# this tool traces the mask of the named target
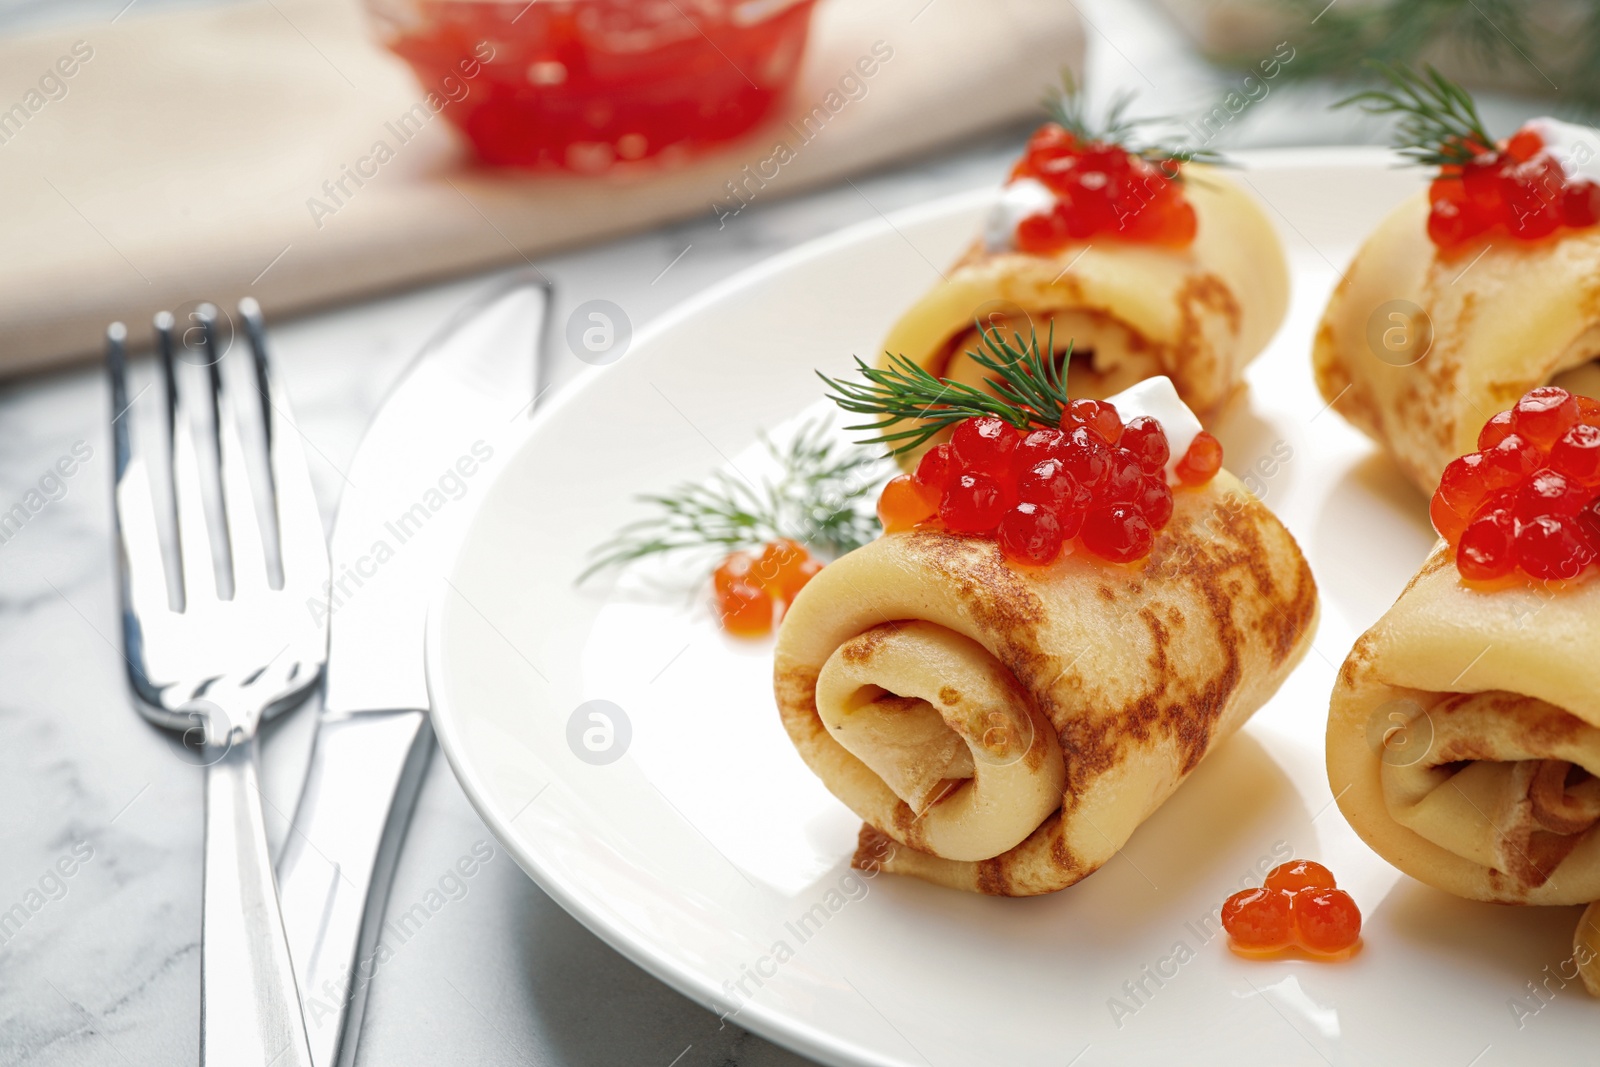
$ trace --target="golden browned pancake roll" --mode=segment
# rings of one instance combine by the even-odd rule
[[[1034,895],[1068,887],[1104,864],[1210,751],[1267,700],[1308,647],[1318,602],[1311,572],[1289,532],[1225,470],[1203,488],[1178,490],[1174,515],[1142,567],[1114,566],[1079,552],[1040,570],[1008,564],[994,541],[920,529],[887,535],[823,568],[798,596],[781,627],[775,657],[775,688],[782,721],[803,758],[829,789],[865,821],[855,865],[909,874],[954,888],[999,895]]]
[[[1289,287],[1286,259],[1276,231],[1252,196],[1216,169],[1191,162],[1183,167],[1184,195],[1196,209],[1197,229],[1194,241],[1183,249],[1104,237],[1074,242],[1048,256],[1012,251],[1005,240],[1008,218],[990,219],[988,236],[976,241],[940,282],[897,320],[884,342],[880,365],[891,355],[904,355],[937,377],[980,386],[987,375],[966,353],[983,349],[975,319],[1007,335],[1035,329],[1042,344],[1052,325],[1058,354],[1071,342],[1074,353],[1069,378],[1074,396],[1103,399],[1143,379],[1163,374],[1171,378],[1184,402],[1206,423],[1241,385],[1244,368],[1266,345],[1286,314]]]
[[[1362,246],[1330,299],[1314,341],[1313,360],[1319,390],[1335,409],[1389,452],[1407,477],[1430,494],[1450,460],[1474,450],[1479,431],[1491,415],[1511,407],[1528,389],[1553,382],[1575,393],[1600,397],[1600,372],[1592,364],[1600,352],[1600,229],[1561,230],[1556,237],[1532,243],[1501,236],[1486,243],[1481,254],[1441,255],[1426,233],[1429,199],[1420,192],[1390,214]]]
[[[1600,899],[1600,697],[1600,585],[1593,572],[1573,585],[1548,588],[1520,584],[1488,589],[1471,587],[1460,579],[1451,549],[1442,540],[1390,611],[1358,640],[1339,674],[1332,697],[1327,739],[1329,782],[1349,823],[1374,850],[1410,876],[1464,898],[1522,904],[1577,904]]]

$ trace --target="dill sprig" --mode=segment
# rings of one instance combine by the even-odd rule
[[[1148,127],[1176,123],[1172,116],[1152,116],[1130,117],[1128,111],[1136,95],[1133,91],[1123,90],[1114,95],[1099,119],[1091,117],[1086,100],[1070,71],[1063,70],[1061,87],[1048,94],[1042,104],[1050,117],[1082,143],[1098,142],[1116,146],[1155,165],[1169,160],[1224,164],[1225,157],[1215,149],[1191,147],[1176,141],[1146,138]]]
[[[827,556],[838,556],[872,540],[880,530],[871,509],[863,506],[888,473],[883,455],[842,445],[831,438],[831,423],[824,418],[805,423],[783,447],[764,434],[761,439],[780,472],[756,485],[739,475],[720,470],[702,482],[685,482],[665,493],[640,495],[637,500],[653,506],[655,514],[628,524],[592,551],[589,565],[578,577],[580,583],[601,570],[647,557],[713,547],[729,552],[787,537]]]
[[[831,391],[829,398],[848,413],[879,416],[878,421],[847,426],[847,430],[873,430],[877,435],[860,443],[885,445],[896,455],[915,449],[946,428],[970,417],[996,416],[1021,429],[1060,426],[1069,399],[1066,376],[1071,354],[1071,344],[1059,360],[1043,356],[1034,330],[1025,343],[1019,331],[1013,333],[1014,343],[1005,339],[998,327],[985,327],[980,319],[977,324],[984,346],[967,354],[993,376],[986,389],[937,377],[903,355],[888,354],[888,367],[875,368],[856,357],[856,369],[863,382],[845,382],[817,373]],[[1044,351],[1054,352],[1053,324]]]
[[[1281,78],[1299,81],[1323,77],[1346,80],[1359,70],[1350,60],[1357,55],[1384,62],[1413,64],[1426,55],[1469,62],[1482,69],[1496,71],[1509,67],[1527,69],[1531,56],[1537,56],[1540,67],[1554,71],[1566,94],[1584,81],[1585,64],[1562,71],[1550,61],[1564,42],[1555,41],[1530,18],[1527,0],[1380,0],[1358,4],[1330,4],[1325,0],[1277,0],[1287,16],[1314,25],[1315,32],[1296,36],[1293,61],[1282,64]],[[1229,61],[1245,67],[1255,67],[1254,52],[1228,56]]]
[[[1392,89],[1374,89],[1356,93],[1337,102],[1333,107],[1358,106],[1368,114],[1400,116],[1392,138],[1393,147],[1413,164],[1432,167],[1464,164],[1496,143],[1485,127],[1472,97],[1466,90],[1431,66],[1424,65],[1420,72],[1404,66],[1371,61],[1366,65],[1391,85]]]

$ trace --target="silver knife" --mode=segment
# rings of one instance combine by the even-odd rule
[[[348,1067],[353,1063],[369,982],[382,961],[380,931],[393,870],[433,743],[423,657],[427,601],[469,516],[509,449],[507,438],[538,397],[539,359],[551,298],[548,284],[521,273],[461,310],[419,353],[377,413],[348,468],[330,546],[332,573],[324,602],[307,604],[307,610],[329,612],[329,650],[324,699],[307,778],[278,866],[280,902],[315,1067]]]

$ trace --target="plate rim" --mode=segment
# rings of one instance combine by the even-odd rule
[[[565,911],[615,951],[675,991],[723,1017],[714,981],[642,939],[630,937],[624,925],[591,901],[523,844],[472,766],[461,757],[466,747],[449,700],[443,698],[444,606],[454,588],[452,581],[483,509],[513,465],[507,461],[481,495],[474,498],[458,544],[452,547],[428,600],[424,660],[430,710],[429,719],[449,767],[478,816],[529,878]],[[520,453],[554,414],[669,331],[739,291],[808,260],[833,253],[863,238],[981,203],[999,188],[988,184],[883,213],[809,239],[737,271],[665,311],[637,333],[626,355],[612,364],[587,368],[568,383],[505,442],[513,457]],[[914,1067],[910,1060],[884,1057],[787,1012],[751,999],[729,1014],[742,1027],[794,1053],[837,1067]],[[1373,145],[1286,146],[1238,151],[1228,157],[1244,171],[1319,166],[1363,169],[1406,166],[1401,156],[1390,149]]]

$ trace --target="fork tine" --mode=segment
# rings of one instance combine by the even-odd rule
[[[112,419],[111,424],[115,464],[114,477],[120,479],[131,456],[131,443],[127,423],[122,420],[130,405],[127,398],[126,357],[127,328],[121,321],[110,324],[106,332],[106,362],[111,394]]]
[[[167,400],[172,406],[168,418],[174,430],[170,454],[172,491],[177,521],[177,542],[182,588],[182,610],[186,611],[203,600],[220,597],[210,544],[196,443],[196,416],[189,393],[176,379],[176,368],[171,358],[173,321],[170,314],[163,313],[156,318],[156,332],[169,378]]]
[[[216,351],[215,318],[208,307],[201,308],[201,322],[209,365],[212,405],[216,418],[214,425],[220,476],[225,527],[227,531],[234,600],[262,594],[269,590],[268,563],[261,533],[239,418],[239,392],[222,371],[221,361],[226,356]]]
[[[299,597],[323,596],[329,569],[327,546],[299,430],[292,422],[289,401],[274,372],[267,349],[260,307],[253,298],[244,298],[239,306],[253,357],[257,393],[267,449],[274,514],[283,589]]]
[[[114,457],[113,515],[118,541],[121,607],[124,613],[136,619],[150,617],[152,612],[168,610],[168,597],[151,485],[143,455],[135,452],[130,425],[132,403],[128,398],[126,363],[127,328],[119,322],[108,327],[106,341],[106,360],[111,389],[111,429]]]

